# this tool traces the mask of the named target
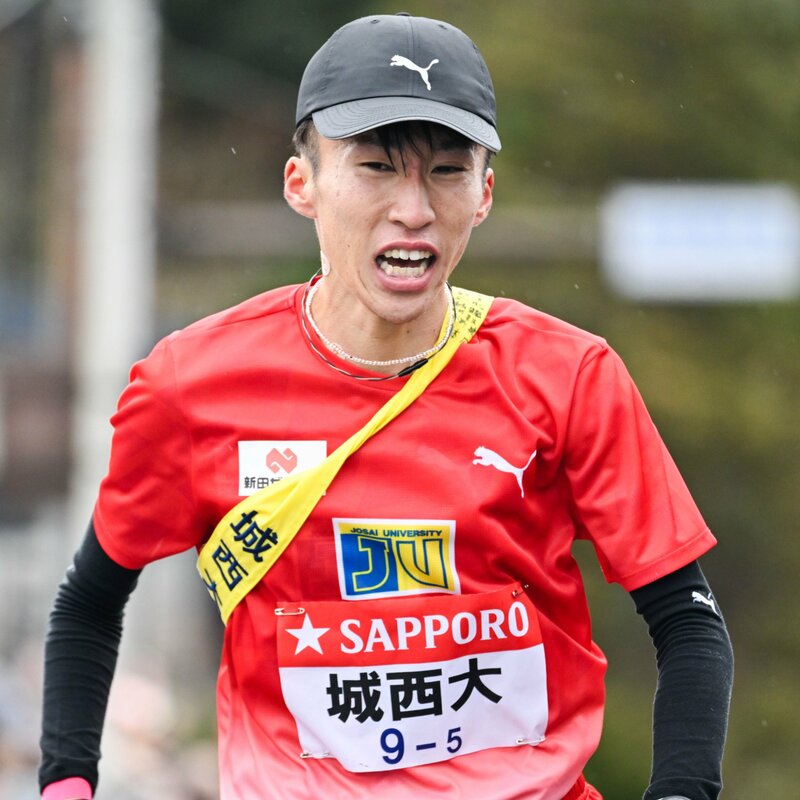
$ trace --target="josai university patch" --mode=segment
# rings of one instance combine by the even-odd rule
[[[345,599],[370,599],[442,592],[458,593],[460,589],[454,560],[455,544],[455,520],[371,519],[351,519],[333,518],[333,522],[341,596]]]
[[[275,609],[278,620],[278,664],[284,699],[296,722],[304,758],[336,758],[349,772],[384,771],[437,762],[488,748],[539,744],[544,739],[548,715],[545,656],[535,607],[519,583],[493,592],[469,595],[433,595],[359,602],[337,601],[301,602],[298,606]]]

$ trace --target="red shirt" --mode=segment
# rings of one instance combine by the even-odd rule
[[[693,561],[715,544],[621,361],[602,339],[511,300],[496,299],[481,329],[414,404],[350,457],[286,553],[232,615],[227,627],[217,686],[222,800],[260,800],[264,798],[457,796],[561,800],[597,746],[602,723],[604,658],[593,641],[583,585],[570,549],[576,538],[591,539],[606,577],[631,591]],[[110,557],[130,569],[203,543],[220,518],[246,494],[331,452],[370,418],[404,379],[365,383],[339,374],[315,355],[300,327],[302,287],[286,287],[262,295],[171,335],[134,367],[113,422],[115,430],[109,474],[103,482],[94,517],[98,538]],[[498,598],[518,584],[525,586],[525,607]]]

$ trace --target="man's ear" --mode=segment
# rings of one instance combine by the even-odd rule
[[[473,227],[480,225],[487,217],[491,209],[493,201],[493,197],[494,175],[493,170],[489,168],[486,172],[483,186],[481,202],[476,212],[473,222]]]
[[[284,172],[284,196],[287,202],[292,209],[303,216],[313,219],[317,216],[314,201],[315,195],[314,191],[313,170],[308,158],[304,156],[293,156],[287,161]]]

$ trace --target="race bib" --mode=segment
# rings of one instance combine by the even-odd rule
[[[297,724],[303,758],[336,758],[346,769],[353,772],[390,770],[437,762],[488,748],[539,744],[544,739],[548,716],[545,658],[535,606],[519,584],[489,593],[466,595],[444,595],[376,600],[313,602],[278,609],[278,663],[284,699]]]

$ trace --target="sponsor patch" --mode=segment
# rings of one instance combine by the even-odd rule
[[[434,593],[458,593],[460,588],[454,560],[455,539],[455,520],[367,519],[353,519],[333,518],[333,522],[341,597],[350,600]]]
[[[327,458],[327,442],[318,440],[306,441],[282,440],[270,441],[238,441],[239,473],[238,495],[249,496],[289,475],[319,464]]]

